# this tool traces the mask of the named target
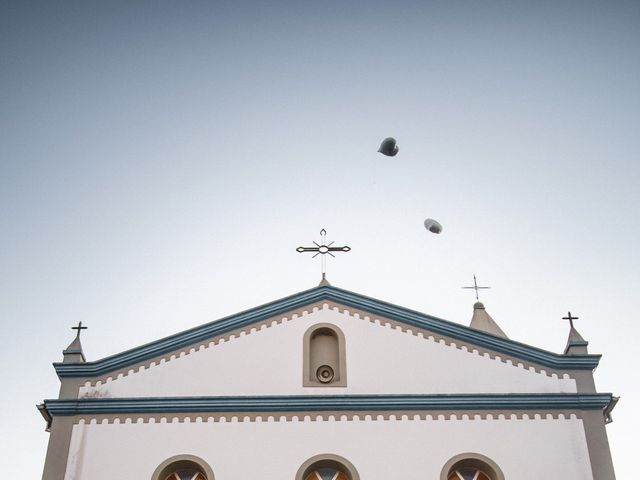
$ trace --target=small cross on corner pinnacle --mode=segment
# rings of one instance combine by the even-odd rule
[[[80,321],[77,326],[71,327],[71,329],[76,330],[77,330],[77,337],[79,337],[82,330],[88,329],[88,327],[82,325],[82,321]]]
[[[568,313],[566,317],[562,317],[563,320],[569,320],[570,326],[570,328],[574,328],[573,320],[576,320],[580,318],[576,316],[577,317],[572,316],[571,312],[569,310]]]

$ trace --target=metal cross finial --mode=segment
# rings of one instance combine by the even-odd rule
[[[474,282],[474,286],[462,287],[464,289],[474,289],[475,291],[476,300],[479,301],[479,297],[478,292],[479,289],[489,289],[492,287],[486,286],[478,286],[475,274],[473,276]]]
[[[78,326],[71,327],[71,329],[77,330],[77,337],[79,337],[81,332],[81,330],[88,329],[88,327],[84,326],[82,326],[82,322],[80,321],[78,325]]]
[[[572,316],[571,312],[569,311],[567,316],[566,317],[562,317],[562,319],[567,320],[569,320],[571,329],[572,328],[574,328],[573,321],[574,320],[579,319],[579,317],[576,317]]]
[[[336,242],[326,243],[326,231],[324,228],[320,231],[321,239],[321,243],[319,244],[313,240],[314,247],[305,247],[301,246],[296,249],[297,253],[311,252],[315,253],[312,258],[314,258],[319,255],[322,255],[322,274],[324,279],[326,272],[326,254],[336,257],[332,252],[348,252],[352,249],[348,246],[331,246]]]

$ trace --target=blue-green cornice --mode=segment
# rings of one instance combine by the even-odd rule
[[[608,406],[613,396],[608,393],[594,393],[592,394],[476,394],[402,395],[345,395],[323,396],[265,396],[203,397],[115,398],[100,398],[65,400],[45,400],[44,407],[50,416],[91,415],[97,414],[158,413],[268,412],[377,411],[502,410],[602,410]]]
[[[505,338],[496,336],[455,323],[331,286],[321,286],[236,314],[232,315],[132,349],[96,361],[81,363],[53,363],[59,377],[79,377],[90,378],[125,368],[231,331],[322,301],[330,301],[374,315],[384,317],[406,325],[419,328],[469,344],[556,370],[593,370],[598,364],[601,355],[577,355],[567,356],[540,349]]]

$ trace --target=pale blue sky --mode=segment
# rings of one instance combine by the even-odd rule
[[[9,386],[2,391],[0,451],[9,475],[39,478],[48,437],[34,404],[57,395],[58,381],[51,366],[72,338],[71,326],[81,320],[91,328],[82,335],[86,354],[92,360],[311,287],[319,281],[319,264],[294,252],[297,246],[317,239],[320,228],[354,251],[328,264],[332,284],[465,324],[470,320],[473,296],[459,287],[471,283],[473,273],[494,287],[482,296],[489,311],[511,338],[554,351],[562,351],[568,328],[560,318],[570,309],[593,352],[605,354],[595,377],[600,390],[623,395],[608,431],[619,478],[631,477],[636,468],[637,407],[640,400],[636,346],[640,328],[635,316],[639,269],[640,205],[640,6],[639,2],[376,2],[365,6],[335,2],[233,2],[61,2],[3,2],[0,13],[0,319],[3,330],[2,373]],[[388,159],[375,152],[381,139],[392,134],[399,140],[400,155]],[[425,217],[435,217],[445,226],[442,236],[429,235],[421,225]]]

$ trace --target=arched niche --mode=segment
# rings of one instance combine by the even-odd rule
[[[303,387],[347,387],[345,338],[343,332],[335,325],[328,323],[322,323],[311,326],[305,333],[303,339]]]

